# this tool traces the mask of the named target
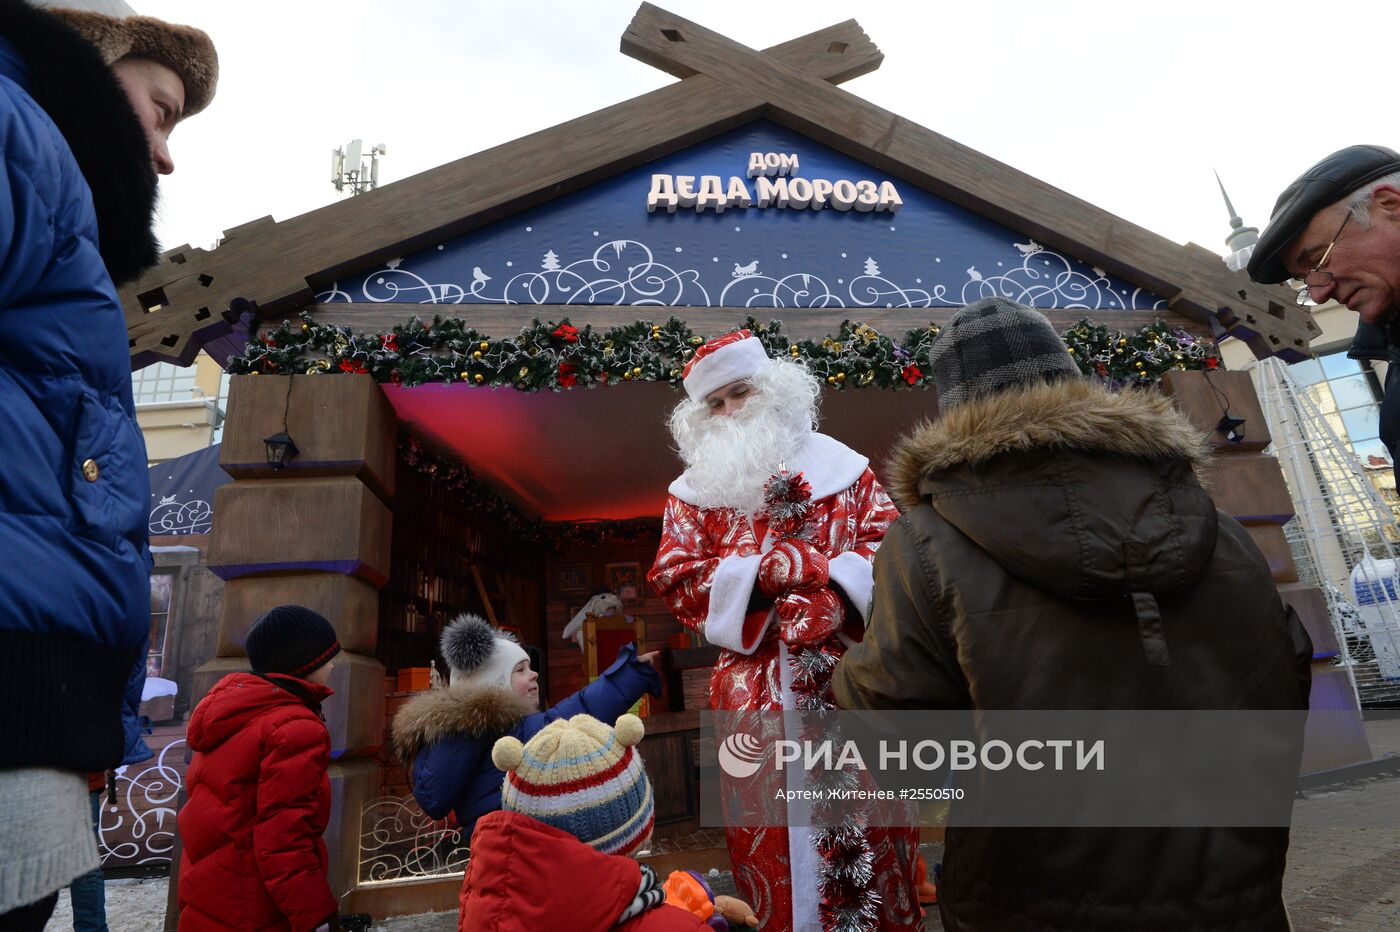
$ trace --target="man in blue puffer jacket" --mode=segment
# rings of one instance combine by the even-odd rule
[[[19,0],[0,0],[0,408],[0,675],[0,706],[7,710],[7,726],[0,735],[0,927],[42,928],[59,888],[97,865],[84,774],[150,758],[137,727],[149,623],[146,453],[133,408],[126,327],[114,284],[133,280],[158,257],[153,224],[157,175],[174,170],[165,141],[178,120],[205,107],[214,91],[218,63],[210,39],[197,30],[136,16],[118,0],[34,0],[45,5],[101,7],[102,12],[67,9],[38,10]]]
[[[414,796],[428,816],[439,819],[454,811],[464,837],[469,839],[478,817],[501,808],[502,773],[490,759],[494,741],[509,734],[525,742],[554,720],[584,713],[608,722],[628,711],[644,694],[661,695],[661,679],[654,665],[655,651],[638,657],[635,644],[627,644],[600,677],[546,711],[539,710],[538,674],[531,669],[526,652],[513,638],[474,615],[462,615],[443,629],[441,651],[451,671],[451,686],[415,695],[395,716],[392,730],[396,749],[410,771]]]

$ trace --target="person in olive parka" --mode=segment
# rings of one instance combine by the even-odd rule
[[[845,652],[832,681],[838,704],[851,709],[1301,709],[1307,707],[1312,646],[1296,615],[1284,606],[1261,552],[1235,520],[1219,512],[1196,476],[1209,455],[1205,438],[1169,400],[1154,390],[1113,391],[1083,377],[1046,317],[1013,302],[991,297],[958,311],[931,351],[941,416],[900,440],[889,470],[890,492],[903,511],[876,556],[872,615],[864,641]],[[1281,890],[1288,841],[1288,828],[949,828],[939,890],[944,929],[1111,930],[1250,929],[1287,930]]]

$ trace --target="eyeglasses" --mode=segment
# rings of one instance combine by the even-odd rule
[[[1302,278],[1304,285],[1297,293],[1296,303],[1305,306],[1314,305],[1318,303],[1312,296],[1313,289],[1325,288],[1334,282],[1334,274],[1324,268],[1335,246],[1352,215],[1349,209],[1336,233],[1316,264]]]

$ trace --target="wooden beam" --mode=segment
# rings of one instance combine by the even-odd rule
[[[266,314],[283,313],[312,300],[315,287],[333,280],[343,272],[370,266],[487,224],[696,143],[758,117],[763,100],[709,77],[700,75],[335,204],[275,224],[265,218],[234,228],[228,240],[214,250],[182,248],[166,253],[157,267],[121,292],[134,369],[161,360],[189,363],[203,341],[226,334],[240,312],[251,304]],[[883,55],[852,20],[773,47],[766,54],[817,81],[842,81],[878,68]]]
[[[758,52],[645,1],[622,37],[623,52],[674,73],[682,69],[716,78],[766,101],[770,118],[837,150],[1066,253],[1106,269],[1128,281],[1164,296],[1176,313],[1203,322],[1216,318],[1260,350],[1291,360],[1309,356],[1308,342],[1321,331],[1308,312],[1295,306],[1289,289],[1254,284],[1242,273],[1228,271],[1219,257],[1195,246],[1181,246],[1013,168],[830,85],[817,81],[770,55]]]
[[[890,309],[886,308],[719,308],[581,305],[407,304],[380,303],[368,304],[328,303],[303,307],[316,321],[347,327],[357,333],[384,333],[416,316],[428,321],[435,315],[460,319],[481,332],[496,338],[512,336],[536,317],[542,321],[560,321],[567,317],[574,326],[590,325],[597,331],[646,319],[659,324],[673,316],[683,319],[697,334],[707,338],[732,330],[750,316],[762,322],[782,320],[784,334],[793,339],[819,339],[836,334],[843,320],[860,321],[898,340],[905,331],[935,323],[943,325],[960,307]],[[1165,316],[1195,336],[1211,337],[1209,326],[1153,311],[1088,311],[1080,309],[1042,309],[1057,330],[1064,331],[1085,317],[1114,330],[1135,331]]]

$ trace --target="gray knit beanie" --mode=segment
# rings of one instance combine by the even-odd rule
[[[930,349],[930,359],[940,407],[945,409],[979,396],[993,394],[1013,384],[1027,384],[1080,375],[1079,369],[1063,342],[1046,317],[1033,309],[1003,298],[992,297],[979,300],[956,312]]]

